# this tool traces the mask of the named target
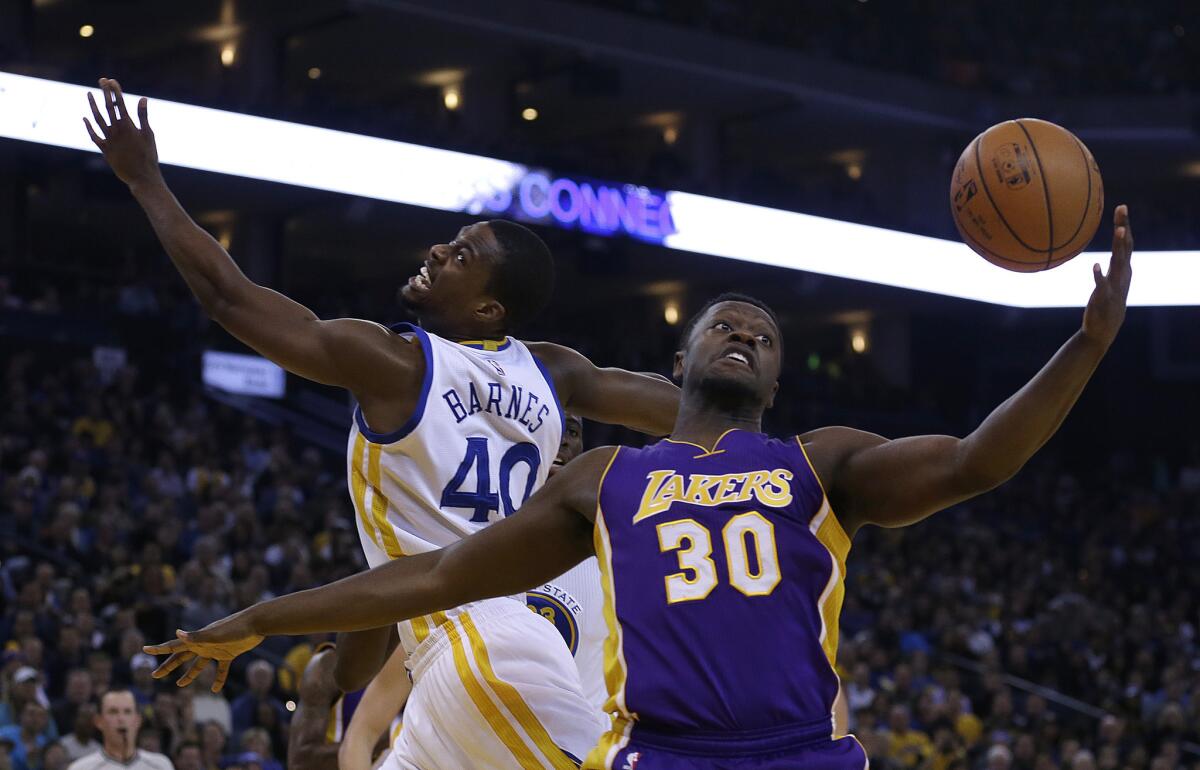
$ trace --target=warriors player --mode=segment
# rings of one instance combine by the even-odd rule
[[[602,612],[603,598],[597,561],[594,556],[573,567],[564,574],[526,592],[528,607],[551,622],[563,637],[575,660],[585,698],[600,714],[608,697],[604,679],[603,643],[607,633]],[[582,420],[568,413],[559,452],[549,472],[552,477],[583,452]]]
[[[1130,280],[1131,236],[1125,206],[1117,209],[1109,274],[1094,268],[1095,287],[1078,330],[1034,378],[965,437],[921,436],[892,440],[844,427],[823,428],[782,441],[761,434],[761,415],[775,401],[783,342],[773,313],[754,299],[736,296],[719,298],[688,324],[674,367],[684,390],[673,437],[641,450],[605,447],[586,453],[562,470],[514,516],[445,549],[397,561],[324,587],[270,600],[148,651],[171,654],[160,673],[198,656],[227,660],[258,644],[265,635],[372,627],[484,597],[508,594],[596,554],[603,572],[607,623],[606,676],[614,725],[588,757],[586,767],[647,770],[689,768],[863,768],[867,758],[853,738],[834,738],[831,711],[839,684],[834,669],[845,563],[853,535],[865,524],[902,527],[993,488],[1013,476],[1058,428],[1109,347],[1123,322]]]
[[[508,336],[509,331],[538,312],[550,295],[554,263],[544,244],[529,229],[504,221],[481,222],[462,229],[453,242],[432,247],[422,269],[402,288],[402,299],[421,321],[391,328],[359,319],[321,320],[299,303],[249,280],[215,240],[191,220],[162,179],[145,99],[138,104],[140,126],[129,115],[117,81],[101,79],[105,115],[88,94],[95,127],[85,120],[90,136],[145,211],[164,248],[207,313],[242,342],[296,375],[350,390],[358,402],[348,448],[349,485],[368,562],[373,566],[450,544],[513,513],[545,479],[560,442],[564,406],[582,416],[664,436],[670,430],[678,402],[678,389],[654,378],[614,369],[599,369],[574,350],[546,343],[523,343]],[[583,698],[576,669],[553,628],[531,615],[518,596],[413,618],[398,629],[415,681],[395,755],[403,767],[569,767],[602,730],[601,720]],[[214,686],[221,687],[229,669],[221,666]],[[384,660],[382,644],[373,669]]]

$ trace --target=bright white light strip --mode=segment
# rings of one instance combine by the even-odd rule
[[[678,232],[664,240],[672,248],[1004,305],[1029,308],[1084,307],[1095,284],[1091,272],[1096,261],[1107,271],[1109,254],[1089,251],[1054,269],[1036,273],[1017,273],[997,267],[974,254],[963,243],[685,193],[669,192],[668,199]],[[1135,277],[1131,285],[1129,304],[1137,306],[1171,306],[1200,305],[1200,252],[1194,251],[1135,252],[1133,262]]]
[[[518,164],[466,154],[162,100],[152,99],[148,111],[162,163],[444,210],[458,210],[479,193],[513,185],[527,170]],[[0,72],[0,136],[98,153],[81,122],[84,115],[91,116],[83,87]],[[136,113],[137,95],[126,93],[126,104]],[[99,89],[92,89],[103,112]]]
[[[961,243],[685,193],[667,193],[677,232],[664,240],[666,247],[1015,307],[1079,307],[1085,305],[1093,284],[1090,272],[1093,261],[1107,266],[1107,253],[1086,253],[1050,272],[1018,274],[992,266]],[[471,202],[496,190],[509,189],[528,171],[524,166],[489,158],[154,99],[149,109],[162,163],[450,211],[463,211]],[[0,137],[95,152],[80,120],[87,112],[85,87],[0,72]],[[1200,251],[1138,252],[1130,305],[1153,306],[1200,305]],[[137,96],[126,94],[132,108]]]

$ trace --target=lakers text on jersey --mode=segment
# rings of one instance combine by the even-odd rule
[[[833,741],[832,708],[839,686],[834,667],[846,556],[850,545],[799,442],[736,430],[725,433],[712,449],[668,439],[643,449],[618,449],[601,481],[595,535],[605,594],[607,711],[616,712],[612,729],[589,756],[586,767],[690,767],[688,756],[771,757],[745,767],[792,767],[802,755],[803,766],[862,767],[866,757],[853,740]]]

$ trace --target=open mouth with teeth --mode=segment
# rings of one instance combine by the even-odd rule
[[[749,357],[744,353],[736,350],[725,353],[722,357],[722,360],[731,360],[752,369],[754,369]]]
[[[431,291],[434,280],[430,273],[427,262],[420,269],[418,273],[410,278],[408,282],[409,287],[419,292],[426,293]]]

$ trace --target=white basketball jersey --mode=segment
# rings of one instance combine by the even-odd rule
[[[411,419],[398,430],[384,435],[371,430],[357,407],[348,443],[348,481],[364,552],[372,568],[398,557],[445,547],[512,513],[545,481],[560,444],[564,418],[548,371],[519,340],[455,343],[410,324],[397,324],[391,329],[421,344],[425,362],[424,382]],[[409,653],[459,609],[414,619],[399,625],[401,641]]]
[[[593,557],[582,562],[563,575],[526,594],[526,600],[530,608],[553,623],[568,645],[578,668],[585,698],[600,713],[608,697],[604,676],[603,646],[608,633],[603,616],[603,594],[597,559]]]

